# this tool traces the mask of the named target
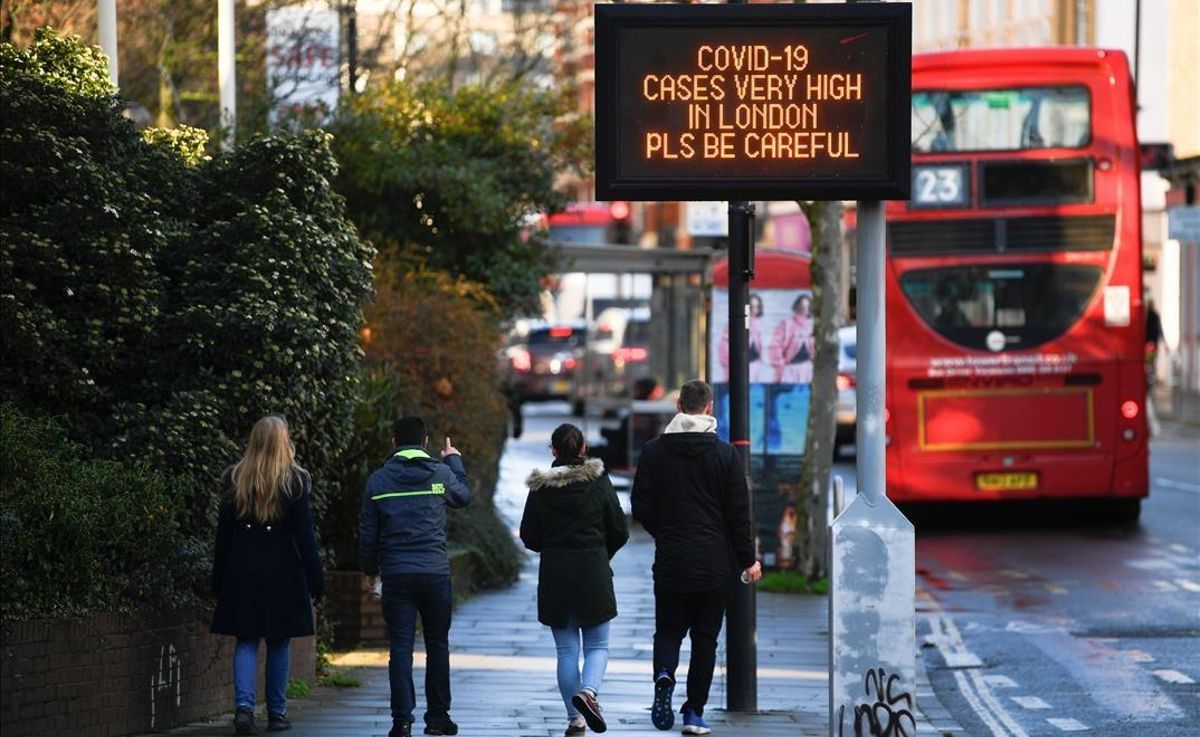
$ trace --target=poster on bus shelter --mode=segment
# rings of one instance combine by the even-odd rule
[[[749,436],[752,480],[754,484],[757,534],[765,566],[790,569],[795,563],[798,485],[805,447],[813,368],[813,324],[811,291],[792,289],[752,289],[749,296],[748,354],[749,368]],[[710,366],[718,434],[723,439],[729,441],[729,361],[728,290],[721,288],[713,289],[710,338]]]

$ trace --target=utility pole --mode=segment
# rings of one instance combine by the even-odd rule
[[[856,436],[858,496],[831,526],[830,585],[830,737],[839,737],[856,724],[863,700],[874,698],[869,691],[864,692],[864,678],[871,673],[887,686],[887,697],[903,704],[908,714],[915,713],[916,684],[915,607],[915,528],[886,496],[885,335],[885,276],[884,205],[880,200],[857,203],[858,270],[857,287],[857,407]],[[916,732],[915,720],[909,715],[894,723]]]
[[[754,205],[746,201],[729,201],[728,310],[729,340],[729,414],[730,442],[738,451],[747,482],[751,534],[755,534],[754,493],[749,473],[750,452],[749,429],[748,303],[749,283],[753,276],[753,227]],[[728,667],[727,710],[732,711],[752,712],[757,710],[756,593],[755,584],[743,584],[736,579],[730,583],[727,613],[726,639]]]
[[[119,86],[118,48],[117,31],[116,0],[98,0],[97,5],[98,29],[99,44],[107,56],[110,81],[114,89]]]
[[[757,532],[754,510],[754,492],[750,472],[749,423],[749,367],[748,363],[749,283],[753,276],[753,226],[754,206],[746,201],[734,200],[729,202],[728,313],[730,362],[729,373],[729,414],[730,442],[738,451],[746,479],[751,530],[757,545]],[[757,710],[756,586],[735,579],[730,583],[726,618],[727,684],[727,709],[731,711],[752,712]],[[745,0],[728,0],[728,4],[742,4]]]
[[[346,6],[347,19],[346,23],[347,43],[347,60],[348,94],[353,96],[357,91],[358,61],[358,44],[357,23],[356,0],[349,0]]]
[[[223,148],[227,151],[232,150],[236,136],[236,53],[235,30],[235,0],[218,0],[218,78],[220,109],[220,120],[223,132]]]

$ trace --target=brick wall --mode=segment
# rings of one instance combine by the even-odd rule
[[[382,602],[372,593],[370,578],[359,572],[347,571],[331,571],[326,573],[327,606],[333,622],[333,645],[338,649],[351,649],[362,646],[384,646],[389,644],[382,611]],[[476,571],[473,552],[463,549],[457,549],[450,552],[452,588],[457,599],[474,592]]]
[[[6,737],[78,737],[115,737],[162,729],[232,709],[232,638],[208,633],[207,612],[182,611],[140,616],[99,615],[82,620],[43,620],[4,625],[0,674],[0,732]],[[291,678],[313,682],[315,666],[315,640],[311,637],[292,641]],[[260,655],[260,702],[262,694],[261,673],[264,657]]]

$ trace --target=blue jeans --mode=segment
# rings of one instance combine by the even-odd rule
[[[286,694],[290,664],[290,638],[266,638],[267,651],[265,672],[266,680],[266,699],[268,711],[273,713],[286,714]],[[259,645],[259,638],[238,638],[234,658],[235,703],[237,707],[248,707],[253,709],[255,705],[257,664]]]
[[[390,642],[389,673],[393,722],[412,723],[416,699],[412,673],[416,618],[420,616],[426,653],[425,692],[427,708],[425,714],[426,725],[448,719],[451,700],[448,639],[453,603],[450,576],[437,574],[398,574],[383,576],[382,607]]]
[[[590,627],[582,628],[569,621],[567,628],[551,628],[557,651],[557,682],[570,719],[581,716],[572,703],[572,696],[584,687],[599,695],[608,660],[609,621]],[[584,658],[582,674],[580,668],[581,639]]]

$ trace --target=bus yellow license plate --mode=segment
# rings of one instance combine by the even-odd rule
[[[1029,490],[1036,489],[1038,484],[1037,474],[1030,472],[1009,472],[1005,473],[984,473],[976,476],[976,485],[978,490],[985,491],[1012,490]]]

